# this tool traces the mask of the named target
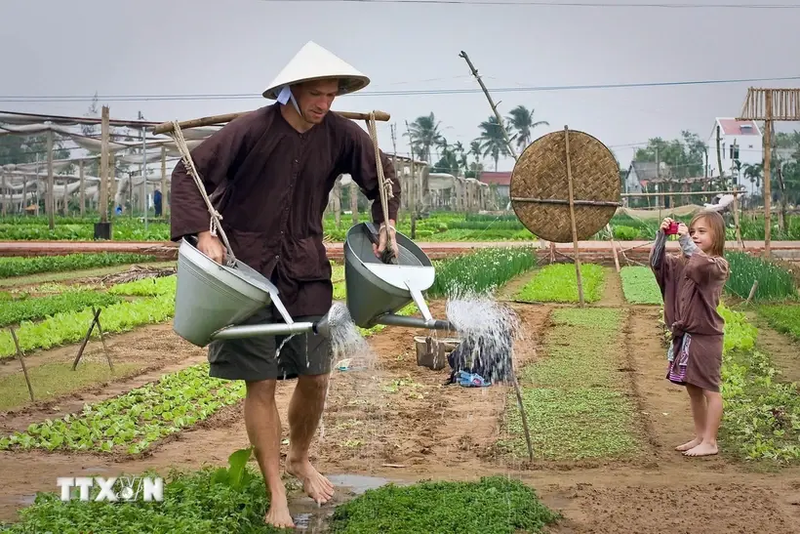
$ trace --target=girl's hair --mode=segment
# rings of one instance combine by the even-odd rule
[[[723,256],[726,238],[726,232],[725,223],[723,218],[717,211],[704,210],[694,216],[691,221],[688,227],[690,230],[700,220],[704,220],[712,234],[712,245],[711,254],[715,256]]]

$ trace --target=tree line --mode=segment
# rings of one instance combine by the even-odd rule
[[[479,124],[479,136],[470,142],[469,148],[459,141],[451,144],[441,132],[441,124],[432,113],[421,116],[409,124],[408,131],[402,135],[408,137],[414,158],[431,163],[431,172],[447,173],[468,178],[477,178],[484,169],[484,159],[489,158],[494,164],[494,170],[497,170],[500,157],[510,156],[503,129],[493,114]],[[527,108],[523,105],[518,105],[510,111],[503,123],[505,133],[517,150],[523,149],[532,142],[534,128],[550,125],[547,121],[534,120],[535,110]]]

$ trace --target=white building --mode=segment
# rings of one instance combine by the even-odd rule
[[[719,176],[716,146],[717,125],[720,130],[720,150],[722,169],[727,177],[733,176],[738,179],[738,184],[744,187],[748,193],[758,194],[761,190],[761,186],[758,187],[748,179],[744,178],[744,169],[746,164],[755,165],[763,164],[763,147],[762,132],[755,121],[738,121],[733,118],[716,118],[714,126],[707,141],[708,147],[709,176]],[[736,161],[740,162],[741,170],[737,170]]]

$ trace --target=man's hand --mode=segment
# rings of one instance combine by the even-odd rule
[[[396,238],[395,221],[390,219],[388,225],[384,224],[381,224],[379,232],[379,244],[377,245],[373,244],[373,251],[377,258],[381,258],[383,252],[387,247],[387,241],[389,244],[389,248],[393,251],[395,258],[399,259],[399,249],[397,245]]]
[[[217,263],[222,264],[225,259],[226,251],[219,238],[212,236],[209,231],[205,231],[198,234],[198,241],[197,248]]]

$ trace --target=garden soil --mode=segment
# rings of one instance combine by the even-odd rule
[[[325,474],[362,474],[409,482],[424,479],[471,480],[483,475],[500,474],[518,477],[535,488],[546,503],[564,514],[565,518],[551,533],[684,532],[800,532],[800,469],[788,469],[775,473],[755,472],[722,456],[689,460],[672,449],[691,436],[692,425],[684,391],[663,380],[665,355],[658,331],[658,307],[630,307],[624,329],[625,353],[620,357],[620,370],[630,376],[630,395],[636,398],[647,449],[635,460],[591,464],[535,462],[527,466],[498,454],[493,445],[502,437],[502,415],[509,395],[506,385],[471,389],[445,384],[449,368],[436,371],[417,366],[413,336],[427,332],[390,326],[369,339],[375,356],[368,370],[333,371],[326,411],[311,457]],[[224,465],[230,451],[249,446],[240,405],[226,408],[195,428],[175,435],[139,458],[72,453],[0,452],[0,521],[16,519],[16,510],[32,501],[35,491],[56,491],[55,477],[92,473],[101,476],[138,472],[153,468],[166,475],[171,467],[198,468],[204,465]],[[201,361],[205,351],[187,345],[163,325],[113,337],[128,340],[116,346],[137,344],[158,355],[168,346],[173,353],[169,368]],[[535,360],[542,335],[550,327],[550,306],[512,304],[524,326],[525,337],[515,348],[516,366]],[[278,405],[286,431],[285,415],[294,383],[281,383],[278,388]],[[18,415],[28,422],[51,415],[47,410],[29,410]],[[443,302],[430,304],[435,318],[444,316]],[[10,419],[2,424],[16,427],[22,420]]]

